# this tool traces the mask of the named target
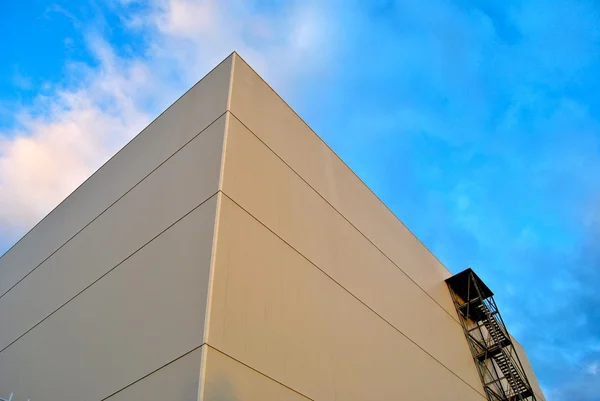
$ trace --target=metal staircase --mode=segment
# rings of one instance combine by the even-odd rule
[[[528,380],[494,300],[492,292],[470,268],[446,280],[456,308],[482,383],[489,401],[538,401]]]

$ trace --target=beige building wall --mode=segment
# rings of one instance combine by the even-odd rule
[[[0,259],[0,397],[49,401],[170,399],[176,401],[365,400],[407,398],[422,400],[484,400],[483,390],[444,280],[452,275],[240,57],[233,53],[149,126],[80,187]]]

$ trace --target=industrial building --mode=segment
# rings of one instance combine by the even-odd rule
[[[522,347],[509,335],[493,300],[493,293],[470,269],[453,276],[276,93],[234,52],[172,105],[50,213],[0,259],[0,398],[15,401],[289,401],[356,401],[409,400],[428,401],[545,400]]]

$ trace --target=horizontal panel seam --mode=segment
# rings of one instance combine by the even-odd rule
[[[443,367],[450,372],[461,381],[478,394],[483,397],[483,394],[467,382],[460,376],[413,340],[370,306],[321,268],[287,241],[280,236],[274,231],[247,210],[223,191],[222,190],[223,195],[233,202],[237,206],[271,233],[290,248],[313,266],[332,281],[355,299],[361,304],[368,309],[387,324],[417,347]]]
[[[251,366],[238,359],[227,353],[219,349],[207,342],[205,345],[209,348],[214,350],[218,352],[236,362],[259,374],[264,377],[288,389],[309,400],[314,401],[314,399],[309,397],[301,392],[281,382]],[[210,363],[207,357],[207,364]]]
[[[228,112],[225,111],[203,129],[184,144],[162,162],[153,169],[139,181],[130,188],[107,207],[89,222],[86,224],[55,250],[38,264],[24,276],[20,279],[0,296],[0,299],[12,290],[30,275],[74,238],[84,230],[107,211],[124,197],[157,170],[183,149],[191,142],[203,133]]]
[[[204,343],[199,345],[179,356],[147,374],[134,381],[104,398],[100,401],[104,401],[123,391],[141,381],[147,378],[157,372],[179,360],[208,344]]]
[[[455,323],[460,326],[460,324],[455,316],[454,316],[440,304],[407,273],[399,266],[363,232],[333,205],[302,176],[296,171],[278,154],[272,149],[257,135],[229,110],[229,113],[235,117],[238,122],[239,122],[271,152],[308,186],[322,199],[338,214],[359,233],[387,259],[409,279],[429,298],[449,316],[450,316]]]
[[[129,259],[179,222],[217,195],[219,191],[217,191],[179,218],[160,232],[155,236],[133,252],[128,256],[107,271],[72,297],[42,319],[6,346],[0,350],[0,355],[8,348],[14,344],[53,315],[88,289],[115,270],[118,267]]]

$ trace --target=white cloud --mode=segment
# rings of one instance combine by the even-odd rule
[[[0,132],[0,240],[14,240],[53,208],[104,162],[147,124],[159,112],[233,50],[237,50],[262,74],[279,88],[293,83],[296,77],[317,72],[332,55],[335,30],[326,15],[328,11],[315,3],[303,1],[286,3],[282,8],[260,9],[250,3],[231,1],[192,0],[155,0],[144,6],[133,0],[121,0],[116,6],[126,29],[148,38],[148,47],[136,57],[118,55],[116,50],[101,37],[86,32],[89,48],[97,62],[94,67],[75,63],[66,68],[75,78],[53,84],[49,95],[40,96],[30,108],[19,110],[18,127]]]

